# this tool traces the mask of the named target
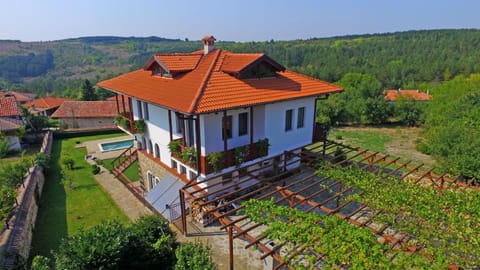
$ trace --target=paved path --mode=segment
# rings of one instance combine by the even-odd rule
[[[119,180],[115,178],[113,174],[101,166],[101,172],[94,176],[96,180],[110,195],[115,202],[132,221],[133,221],[146,214],[151,214],[151,211],[142,204]],[[94,164],[94,161],[88,160],[89,163]]]

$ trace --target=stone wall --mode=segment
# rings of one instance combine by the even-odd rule
[[[16,200],[18,204],[14,208],[14,215],[7,221],[7,225],[4,230],[0,233],[0,268],[5,267],[10,267],[16,265],[19,256],[26,260],[29,255],[32,237],[37,215],[39,201],[45,181],[45,177],[41,168],[37,166],[33,166],[29,170],[21,187],[19,188]],[[50,154],[52,146],[53,135],[50,131],[45,134],[40,152]]]
[[[147,174],[148,171],[152,174],[153,178],[153,182],[155,179],[157,176],[160,180],[165,177],[168,173],[169,172],[165,169],[159,164],[156,161],[152,160],[153,156],[146,156],[149,155],[142,152],[143,151],[138,151],[138,156],[139,172],[141,176],[141,180],[143,181],[143,185],[146,192],[150,191],[149,190],[149,186]],[[155,159],[159,160],[158,158]]]

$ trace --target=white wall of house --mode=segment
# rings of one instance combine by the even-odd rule
[[[309,98],[305,98],[292,100],[265,105],[265,135],[269,140],[270,145],[269,152],[269,156],[280,154],[284,151],[296,148],[308,144],[312,143],[313,125],[315,101],[314,96]],[[293,109],[292,122],[292,129],[288,131],[285,130],[286,110]],[[302,128],[297,128],[298,109],[305,106],[304,120],[304,124]]]

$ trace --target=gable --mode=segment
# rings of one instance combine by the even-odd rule
[[[227,53],[224,57],[221,66],[221,71],[222,71],[235,76],[239,78],[257,78],[270,77],[275,76],[276,72],[283,71],[286,69],[283,66],[264,54],[239,54]]]

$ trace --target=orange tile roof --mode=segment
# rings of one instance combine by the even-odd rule
[[[16,98],[13,96],[5,96],[0,98],[0,117],[11,117],[20,116],[21,114],[16,102]]]
[[[56,118],[64,118],[75,117],[84,118],[107,117],[113,117],[118,114],[116,105],[116,101],[65,101],[52,115],[51,117]]]
[[[217,49],[206,55],[201,55],[197,67],[179,78],[167,79],[156,76],[152,76],[150,71],[138,70],[98,83],[99,86],[124,95],[130,96],[181,112],[188,113],[203,113],[239,107],[248,106],[304,97],[320,95],[342,91],[341,87],[290,71],[277,71],[277,77],[257,79],[240,79],[225,72],[241,70],[260,58],[265,54],[237,54]]]
[[[395,101],[402,97],[408,99],[412,99],[418,101],[428,101],[432,98],[431,97],[428,93],[421,92],[418,90],[407,90],[400,89],[396,90],[386,90],[384,99],[390,101]]]
[[[36,98],[37,94],[31,93],[22,92],[14,91],[0,91],[0,97],[3,96],[13,96],[15,97],[17,102],[22,103],[28,102],[33,100]]]
[[[0,118],[0,132],[15,130],[19,129],[23,124],[22,120],[17,119],[5,118]]]
[[[22,105],[27,108],[34,106],[36,110],[42,109],[45,110],[52,109],[58,107],[65,101],[73,101],[72,99],[55,97],[47,96],[49,97],[40,98],[26,103]]]
[[[165,64],[169,71],[174,73],[175,72],[189,71],[195,69],[198,63],[202,56],[198,54],[197,55],[193,54],[179,54],[165,55],[157,54],[154,58]]]

